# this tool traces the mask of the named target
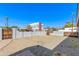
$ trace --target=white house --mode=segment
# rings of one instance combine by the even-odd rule
[[[63,30],[59,30],[57,31],[68,32],[72,32],[72,31],[73,30],[73,32],[78,32],[77,31],[77,27],[73,27],[74,28],[72,29],[72,27],[69,27],[70,28],[61,29]]]
[[[29,24],[32,28],[33,31],[39,31],[43,30],[43,25],[45,25],[40,22],[36,22],[36,23]]]
[[[67,32],[67,33],[70,32],[68,33],[72,32],[72,27],[68,27],[70,28],[61,29],[57,31],[53,31],[53,33],[51,35],[63,36],[64,36],[64,33]],[[77,27],[73,27],[73,32],[77,32]]]

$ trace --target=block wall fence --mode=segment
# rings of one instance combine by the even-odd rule
[[[37,36],[45,36],[46,34],[46,32],[37,31],[35,32],[21,32],[16,29],[17,28],[12,28],[12,39],[22,38],[26,37]],[[2,40],[2,28],[0,28],[0,40]]]
[[[21,32],[16,29],[17,28],[12,28],[12,39],[16,39],[21,38],[34,36],[46,36],[46,32],[37,31],[33,32]],[[64,32],[58,31],[55,31],[49,35],[56,36],[64,36]],[[0,28],[0,40],[2,40],[2,28]],[[78,38],[79,36],[79,31],[78,33]]]

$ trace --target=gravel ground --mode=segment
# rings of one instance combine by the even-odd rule
[[[53,51],[53,55],[55,55],[57,53],[63,54],[67,56],[79,56],[79,39],[77,38],[71,37],[73,38],[67,38],[57,46],[51,51]]]
[[[2,50],[0,50],[0,55],[4,55],[5,57],[5,55],[18,56],[79,56],[79,39],[74,37],[68,37],[54,36],[44,36],[42,37],[38,37],[24,38],[16,40],[13,40],[13,42],[7,46]]]
[[[52,50],[46,48],[39,45],[37,45],[35,46],[29,47],[15,53],[10,55],[11,56],[29,56],[27,55],[32,56],[51,56],[52,54]]]

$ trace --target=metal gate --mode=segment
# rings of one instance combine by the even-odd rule
[[[3,41],[5,39],[12,39],[12,29],[2,29],[2,37]]]

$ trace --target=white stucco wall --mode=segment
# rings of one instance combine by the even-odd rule
[[[0,28],[0,40],[2,40],[2,28]]]
[[[47,33],[38,31],[32,32],[21,32],[16,29],[13,29],[13,38],[11,39],[21,38],[25,37],[38,36],[45,36],[46,34]]]
[[[68,32],[72,32],[72,27],[68,28],[67,28],[60,30],[57,31]],[[77,32],[77,28],[75,27],[73,27],[73,32]]]
[[[16,37],[16,33],[17,29],[16,28],[12,28],[12,39],[15,39]]]
[[[51,33],[51,35],[60,36],[64,36],[64,32],[62,31],[53,31],[55,32]]]
[[[39,30],[39,22],[34,23],[30,24],[29,24],[32,28],[33,31]],[[41,23],[42,27],[41,29],[43,30],[43,23],[42,25]]]

